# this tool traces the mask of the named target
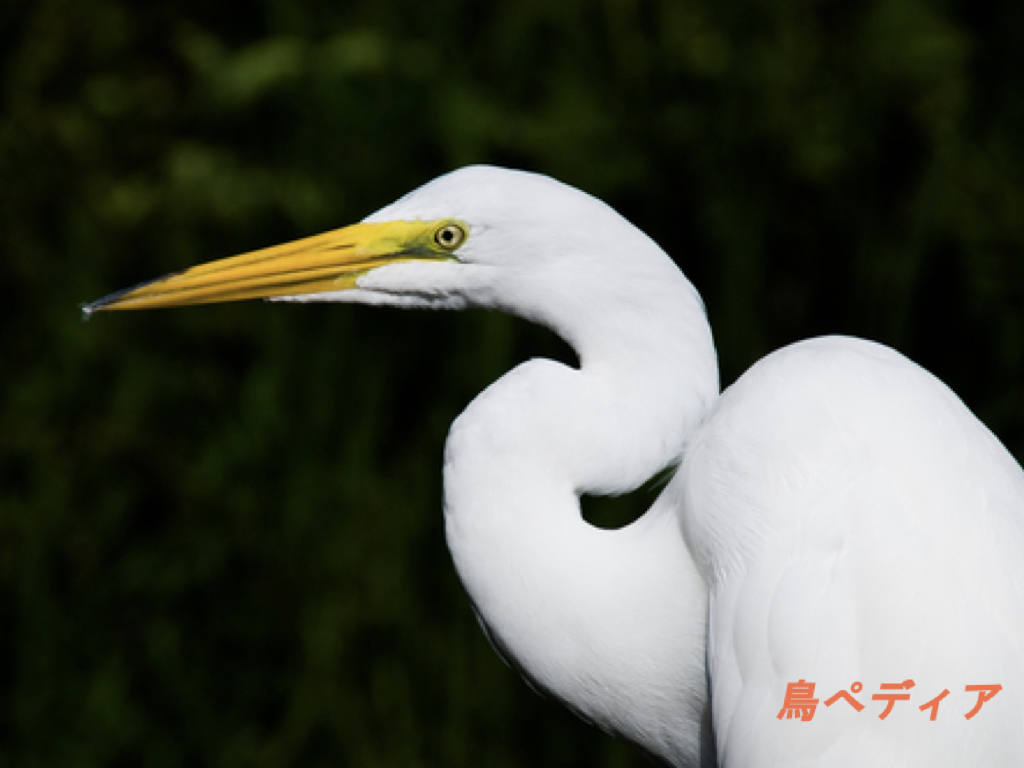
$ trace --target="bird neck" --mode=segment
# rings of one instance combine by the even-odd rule
[[[447,538],[457,569],[489,638],[503,657],[539,689],[560,700],[583,717],[671,765],[698,765],[709,748],[704,650],[706,591],[682,538],[675,510],[660,499],[644,517],[618,531],[597,530],[581,517],[579,495],[628,491],[680,457],[688,433],[700,422],[717,393],[717,372],[710,336],[698,296],[680,274],[682,290],[660,307],[655,298],[638,308],[641,318],[619,311],[588,325],[590,335],[564,333],[580,354],[579,370],[547,360],[533,360],[516,368],[482,393],[452,425],[445,456],[445,509]]]

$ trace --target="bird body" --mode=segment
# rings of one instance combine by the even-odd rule
[[[690,442],[683,465],[667,489],[710,593],[708,657],[719,758],[724,766],[1013,765],[1024,757],[1024,611],[1024,474],[1009,453],[942,382],[889,348],[857,339],[823,337],[793,345],[762,359],[721,396]],[[815,681],[818,710],[810,723],[778,718],[788,682]],[[910,678],[916,685],[883,721],[869,696]],[[1002,690],[975,719],[964,718],[978,698],[966,685],[1002,684]],[[825,699],[857,682],[863,686],[860,713],[843,701],[826,709]],[[947,688],[950,692],[933,721],[919,707]]]
[[[550,327],[577,350],[579,367],[531,359],[480,394],[451,427],[444,460],[446,534],[453,559],[483,627],[499,653],[536,688],[562,701],[575,712],[669,766],[787,767],[1009,765],[1024,756],[1024,473],[1003,447],[942,383],[889,348],[852,338],[824,338],[797,344],[766,357],[719,397],[716,357],[702,302],[690,283],[658,245],[604,204],[570,187],[533,174],[475,166],[442,177],[350,228],[188,270],[97,301],[86,311],[162,306],[262,296],[291,301],[335,301],[424,308],[481,307],[509,312]],[[812,719],[780,718],[789,683],[814,682],[825,696],[863,683],[863,703],[873,690],[913,678],[917,687],[888,717],[819,703]],[[619,531],[594,529],[580,516],[580,495],[625,492],[677,462],[680,468],[647,514]],[[979,683],[1003,686],[975,718],[965,718],[974,703],[963,688]],[[951,692],[932,721],[918,705],[947,687]]]

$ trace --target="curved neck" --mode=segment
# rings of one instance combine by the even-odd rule
[[[459,574],[490,638],[502,655],[538,688],[563,701],[581,716],[622,737],[669,765],[698,765],[710,755],[704,651],[706,592],[681,535],[675,509],[661,499],[641,519],[619,531],[601,531],[582,520],[578,498],[583,492],[614,493],[632,489],[680,457],[688,434],[698,425],[717,393],[717,374],[710,334],[697,295],[680,274],[679,290],[660,292],[639,308],[640,317],[614,311],[587,328],[587,338],[568,338],[581,354],[580,370],[542,359],[520,365],[481,394],[454,423],[445,450],[445,506],[447,539]],[[557,320],[544,318],[559,331]]]

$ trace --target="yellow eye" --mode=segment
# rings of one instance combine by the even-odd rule
[[[454,224],[446,224],[438,229],[435,233],[434,237],[435,241],[441,248],[451,251],[461,246],[466,239],[467,235],[465,231],[461,226]]]

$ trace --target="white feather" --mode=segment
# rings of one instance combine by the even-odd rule
[[[457,568],[486,631],[503,656],[540,689],[669,766],[690,766],[714,762],[707,722],[711,702],[719,763],[730,768],[876,766],[1010,766],[1024,761],[1024,473],[1003,447],[942,383],[890,349],[848,337],[811,340],[769,355],[719,398],[715,354],[700,297],[667,256],[651,240],[598,200],[542,176],[479,166],[448,174],[370,217],[369,221],[459,218],[471,229],[454,263],[398,265],[371,271],[353,291],[304,298],[420,307],[499,309],[544,324],[563,336],[579,353],[580,369],[536,359],[518,367],[482,393],[452,426],[444,460],[447,539]],[[598,531],[580,517],[579,494],[625,492],[680,459],[681,469],[646,516],[620,531]],[[777,718],[789,682],[815,681],[818,710],[811,722]],[[884,721],[871,694],[910,677],[917,685]],[[864,711],[824,706],[824,698],[862,682]],[[994,683],[1004,686],[973,720],[964,719],[976,699],[964,686]],[[934,723],[918,707],[948,687]]]

